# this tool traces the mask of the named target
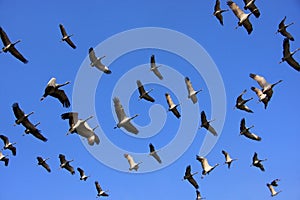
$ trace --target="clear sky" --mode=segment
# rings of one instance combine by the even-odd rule
[[[9,137],[12,142],[17,142],[17,156],[13,157],[9,151],[2,151],[11,160],[7,168],[0,162],[0,199],[95,199],[97,193],[94,184],[96,180],[110,195],[107,199],[131,200],[150,199],[196,199],[195,189],[187,182],[181,180],[187,165],[192,165],[192,171],[199,172],[194,178],[199,182],[201,195],[207,199],[253,200],[271,198],[266,183],[276,178],[282,179],[277,190],[283,190],[275,199],[300,199],[299,150],[299,111],[298,101],[300,94],[297,88],[300,83],[299,74],[286,63],[278,64],[282,56],[283,35],[275,34],[279,22],[287,15],[286,23],[295,22],[288,30],[296,40],[290,43],[292,51],[300,47],[300,4],[298,0],[275,1],[271,2],[256,1],[262,15],[258,19],[250,15],[254,30],[250,36],[243,27],[235,29],[238,20],[231,11],[223,13],[224,27],[212,16],[215,1],[193,1],[186,3],[176,0],[171,2],[155,1],[54,1],[41,3],[37,1],[0,1],[0,24],[12,41],[21,40],[15,47],[30,61],[25,65],[7,53],[0,54],[0,61],[2,70],[0,111],[1,117],[0,133]],[[99,145],[90,147],[76,135],[66,135],[69,123],[60,118],[61,113],[78,110],[80,119],[95,115],[88,123],[91,127],[100,126],[96,131],[101,141]],[[22,136],[24,128],[20,126],[13,127],[15,118],[11,106],[16,101],[26,113],[35,112],[30,118],[33,123],[42,122],[38,127],[49,140],[45,143],[30,135]],[[271,83],[284,80],[274,88],[274,94],[266,111],[251,90],[251,86],[259,87],[257,83],[249,77],[249,73],[255,73],[263,76]],[[128,115],[140,114],[133,121],[140,131],[137,137],[121,129],[112,129],[117,124],[112,99],[115,95],[119,97]],[[40,103],[46,84],[53,77],[57,77],[57,83],[72,82],[63,88],[73,105],[69,108],[63,108],[59,101],[49,96]],[[85,182],[79,180],[79,173],[72,175],[67,171],[59,169],[59,153],[65,154],[67,159],[72,159],[74,168],[81,167],[91,177]],[[89,66],[88,51],[93,46],[98,57],[106,55],[103,61],[113,72],[109,75]],[[204,109],[208,119],[215,119],[212,125],[216,127],[220,137],[215,138],[202,129],[198,130],[200,113]],[[260,143],[239,135],[239,125],[242,118],[246,119],[246,126],[256,125],[252,130],[263,138]],[[201,164],[195,159],[198,154],[206,155],[210,164],[221,163],[212,173],[201,180]],[[253,114],[233,109],[236,98],[244,89],[248,90],[244,98],[255,98],[247,104],[253,110]],[[157,100],[153,103],[138,100],[135,80],[141,80],[147,90],[154,89],[150,94]],[[190,78],[195,89],[204,89],[198,95],[198,104],[194,105],[188,100],[184,79],[185,75]],[[164,96],[166,92],[170,93],[175,103],[182,103],[178,108],[182,115],[181,119],[177,119],[170,113]],[[59,23],[64,25],[69,34],[74,34],[71,38],[77,46],[75,50],[60,41]],[[165,79],[161,81],[149,71],[149,60],[154,53],[157,63],[163,65],[159,68]],[[152,158],[147,156],[150,141],[158,149],[163,163],[159,164]],[[130,153],[140,165],[138,172],[130,172],[124,153]],[[268,158],[264,161],[266,172],[250,166],[255,151],[261,159]],[[50,173],[37,166],[36,156],[49,157]],[[223,149],[229,152],[233,158],[238,158],[229,171],[224,164]],[[227,10],[226,0],[221,0],[221,7]],[[244,1],[235,1],[242,9]],[[300,52],[293,57],[300,62]],[[201,148],[204,143],[213,148]]]

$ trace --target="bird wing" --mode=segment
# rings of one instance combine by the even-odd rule
[[[272,185],[272,184],[267,183],[267,187],[269,188],[269,192],[270,191],[272,196],[275,196],[276,194],[276,192],[273,186]]]
[[[217,13],[216,16],[216,17],[222,26],[223,25],[224,25],[223,21],[223,17],[221,13]]]
[[[169,108],[173,106],[174,106],[174,104],[170,95],[171,94],[165,93],[165,95],[167,102],[169,106]]]
[[[16,118],[19,119],[23,118],[25,115],[23,111],[24,110],[21,110],[18,104],[19,103],[14,103],[12,107],[13,107],[13,111]]]
[[[161,159],[157,153],[158,152],[155,152],[151,153],[151,157],[152,156],[158,161],[156,162],[162,163]]]
[[[28,63],[28,60],[14,47],[16,46],[12,46],[9,48],[9,52],[15,57],[24,63]]]
[[[201,124],[204,124],[208,122],[206,116],[205,112],[203,110],[201,113]]]
[[[255,152],[253,156],[252,161],[253,163],[258,160],[258,154]]]
[[[128,122],[124,124],[123,127],[129,132],[133,133],[134,134],[138,134],[139,131],[138,130],[131,122]]]
[[[64,120],[68,119],[69,120],[69,124],[70,128],[72,127],[77,123],[78,119],[78,113],[76,112],[70,112],[66,113],[63,113],[61,116],[62,119]]]
[[[227,1],[227,5],[228,5],[235,15],[236,17],[240,19],[244,14],[244,13],[235,2],[231,1]]]
[[[102,189],[98,181],[95,181],[95,186],[98,193],[99,193],[103,190]]]
[[[178,118],[182,117],[181,116],[181,115],[176,107],[175,107],[171,110],[174,115]]]
[[[89,49],[89,58],[92,63],[96,63],[97,59],[97,57],[96,57],[94,49],[91,47]]]
[[[42,163],[43,162],[43,158],[39,156],[37,157],[38,163]]]
[[[150,59],[151,68],[154,68],[156,66],[155,57],[153,54]]]
[[[117,114],[117,119],[118,117],[119,122],[123,120],[123,119],[127,117],[125,113],[124,109],[120,102],[119,98],[115,97],[113,100],[116,114]]]
[[[219,10],[220,10],[220,0],[216,0],[215,4],[214,9],[215,12]]]
[[[300,71],[300,64],[292,57],[288,57],[290,58],[286,59],[286,61],[289,65],[295,69],[295,70]]]
[[[59,154],[60,163],[62,164],[66,162],[65,155],[61,154]]]
[[[33,136],[45,142],[48,140],[48,139],[44,137],[41,133],[41,131],[36,128],[28,119],[29,118],[25,118],[22,122],[22,125],[27,129],[28,129]]]
[[[265,88],[270,85],[263,76],[261,76],[256,74],[250,73],[250,74],[249,76],[256,81],[257,81],[257,82],[260,86],[261,88]]]
[[[42,164],[43,167],[49,172],[51,172],[51,170],[48,164],[44,161]]]
[[[157,77],[161,80],[163,79],[163,77],[159,70],[158,71],[158,67],[154,67],[156,68],[152,68],[152,70]]]
[[[13,155],[16,156],[16,147],[15,147],[12,145],[10,145],[8,149],[11,150]]]
[[[257,135],[248,131],[247,130],[244,134],[247,138],[258,141],[261,141],[261,137],[260,137]]]
[[[252,30],[253,32],[253,27],[248,17],[243,23],[244,28],[246,29],[248,34],[251,34]]]
[[[3,141],[5,146],[6,145],[10,143],[9,142],[8,137],[4,136],[5,135],[0,135],[0,137]]]
[[[245,122],[245,118],[242,118],[241,122],[240,123],[240,132],[244,131],[246,129]]]
[[[249,9],[257,19],[260,15],[260,12],[258,8],[257,7],[253,1],[247,8],[246,5],[252,0],[243,0],[245,4],[245,9]]]
[[[79,171],[81,177],[84,176],[84,171],[80,168],[78,166],[77,170]]]
[[[226,161],[230,160],[230,156],[229,153],[223,150],[222,151],[222,152],[225,157]]]
[[[267,102],[269,101],[266,94],[263,93],[262,90],[255,87],[251,87],[251,90],[254,91],[259,98],[260,101],[265,99]]]
[[[66,30],[65,29],[63,25],[61,24],[59,24],[59,26],[61,33],[63,37],[67,36]]]
[[[124,157],[127,159],[130,166],[130,168],[132,168],[136,165],[135,161],[134,161],[132,156],[128,154],[124,154]]]
[[[10,44],[11,44],[11,42],[4,30],[3,31],[2,27],[0,27],[0,36],[4,46],[6,46]]]
[[[203,170],[205,170],[209,165],[207,159],[203,157],[197,156],[196,158],[201,164]]]
[[[65,165],[65,169],[69,171],[70,172],[72,173],[70,174],[74,174],[75,172],[73,167],[68,163]]]
[[[136,82],[138,87],[139,94],[142,95],[145,93],[146,93],[146,92],[140,80],[136,80],[138,81]]]
[[[215,129],[210,125],[208,127],[208,131],[212,133],[214,136],[218,136],[218,135]]]
[[[193,93],[194,91],[195,93],[195,91],[189,78],[187,77],[185,77],[185,81],[186,85],[189,95]]]
[[[69,36],[65,41],[74,49],[76,49],[76,45],[74,44],[70,38]]]
[[[65,107],[67,108],[70,107],[70,102],[67,96],[64,91],[65,90],[57,89],[52,93],[50,94],[49,95],[56,98],[60,101],[64,108]]]
[[[286,15],[281,21],[278,26],[278,29],[281,30],[285,27],[285,25]]]

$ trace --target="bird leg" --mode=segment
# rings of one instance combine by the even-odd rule
[[[138,116],[140,115],[137,114],[135,115],[132,117],[131,116],[131,120],[137,117]]]
[[[254,127],[254,125],[253,125],[249,127],[248,126],[247,131],[248,131]]]
[[[290,56],[293,56],[296,52],[300,50],[300,48],[297,48],[296,50],[292,52]]]
[[[213,120],[209,120],[208,123],[210,123],[216,120],[217,119],[211,119]]]
[[[105,55],[99,58],[97,59],[100,61],[107,56]]]
[[[150,89],[150,90],[145,93],[148,94],[152,91],[153,91],[153,88]]]
[[[99,125],[98,125],[92,129],[93,131],[99,127]]]
[[[70,83],[70,81],[68,81],[62,84],[58,84],[57,87],[58,88],[59,88],[66,85]]]
[[[286,28],[294,24],[294,22],[293,22],[289,24],[284,26]]]

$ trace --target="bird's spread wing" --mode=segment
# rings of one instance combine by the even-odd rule
[[[91,47],[89,49],[89,58],[92,63],[95,63],[97,61],[97,57],[96,57],[94,49]]]
[[[57,89],[52,93],[49,95],[52,96],[56,98],[62,103],[63,107],[67,107],[66,108],[70,107],[70,102],[67,96],[64,91],[64,90]]]
[[[122,126],[129,132],[133,133],[134,134],[138,134],[139,131],[138,130],[135,126],[130,123],[132,122],[128,122]]]
[[[63,113],[61,116],[62,119],[64,120],[68,119],[69,120],[69,124],[70,128],[72,127],[77,123],[78,119],[78,113],[76,112],[70,112],[66,113]]]
[[[95,186],[98,193],[100,193],[102,190],[100,185],[97,180],[96,182],[95,180]]]
[[[208,127],[208,131],[210,132],[215,136],[217,136],[218,135],[215,129],[210,125]]]
[[[251,133],[248,131],[247,130],[244,134],[247,138],[258,141],[261,141],[261,137],[260,137],[257,135],[253,133]]]
[[[156,68],[152,68],[152,70],[157,77],[161,80],[163,79],[163,77],[159,70],[158,71],[158,67],[154,67]]]
[[[84,176],[84,171],[80,168],[78,166],[77,170],[79,171],[81,177]]]
[[[180,119],[181,115],[175,106],[172,110],[172,112],[178,119],[179,117]]]
[[[194,91],[194,89],[190,80],[187,76],[185,79],[186,86],[189,94],[192,94]]]
[[[204,111],[202,111],[201,114],[201,123],[203,124],[207,123],[207,120],[206,115]]]
[[[236,17],[240,19],[244,14],[244,13],[235,2],[231,1],[227,1],[227,5],[228,5],[235,15]]]
[[[76,45],[74,44],[70,38],[69,36],[66,40],[67,43],[74,49],[76,49]]]
[[[241,132],[246,129],[245,122],[245,118],[243,118],[240,123],[240,130]]]
[[[215,4],[214,9],[215,12],[219,10],[220,10],[220,0],[216,0]]]
[[[264,88],[268,86],[269,84],[265,79],[264,77],[256,74],[250,73],[250,74],[249,76],[256,81],[257,81],[257,83],[261,86],[259,87]]]
[[[63,37],[67,36],[66,30],[65,29],[63,25],[61,24],[59,24],[59,26],[61,33]]]
[[[249,19],[246,19],[243,23],[244,28],[246,29],[248,34],[251,34],[252,30],[253,32],[253,27]]]
[[[136,82],[138,87],[139,94],[142,95],[146,92],[140,80],[136,80],[138,81]]]
[[[170,95],[171,94],[166,93],[165,95],[167,102],[169,106],[170,107],[174,105],[174,104]]]
[[[127,160],[130,166],[130,168],[133,168],[136,164],[131,155],[127,154],[124,155],[124,156]]]
[[[9,50],[10,53],[15,57],[24,63],[28,63],[28,61],[17,49],[13,46],[11,46]]]
[[[6,46],[10,44],[11,44],[11,42],[4,30],[3,31],[2,27],[0,27],[0,36],[4,46]]]
[[[119,122],[123,120],[125,117],[126,119],[126,115],[123,107],[120,102],[119,98],[115,97],[113,100],[116,114],[117,114],[117,119],[118,117]]]
[[[3,141],[5,146],[6,145],[10,142],[9,141],[8,138],[6,136],[2,135],[0,135],[0,137]]]
[[[41,133],[41,131],[36,128],[28,119],[29,118],[27,118],[23,120],[22,123],[25,128],[28,129],[33,136],[45,142],[48,140],[48,139],[44,137]]]
[[[24,112],[21,110],[18,104],[19,103],[14,103],[12,107],[13,107],[13,111],[16,118],[19,119],[20,119],[25,116]]]

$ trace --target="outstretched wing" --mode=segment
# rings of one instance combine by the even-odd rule
[[[61,116],[62,119],[64,120],[68,119],[69,120],[69,124],[70,128],[72,127],[77,123],[78,119],[78,113],[76,112],[70,112],[66,113],[63,113]]]
[[[115,97],[113,100],[116,114],[117,114],[117,119],[118,117],[119,122],[123,120],[123,119],[127,117],[125,113],[124,109],[120,102],[119,98]]]
[[[66,30],[65,29],[63,25],[61,24],[59,24],[59,26],[61,33],[63,37],[67,36]]]
[[[11,44],[11,42],[6,33],[2,28],[1,26],[0,28],[0,36],[4,46],[6,46],[10,44]]]
[[[25,115],[23,111],[24,110],[21,110],[18,104],[19,103],[15,103],[12,105],[14,114],[17,119],[20,119],[24,117]]]
[[[65,90],[56,89],[55,92],[51,93],[50,92],[50,96],[52,96],[56,98],[60,101],[64,108],[65,107],[67,108],[70,107],[70,102],[67,96],[64,91]]]
[[[26,119],[24,119],[22,123],[26,129],[28,129],[31,134],[35,137],[45,142],[48,140],[48,139],[44,137],[41,133],[41,131],[36,128],[28,119],[27,117]]]

